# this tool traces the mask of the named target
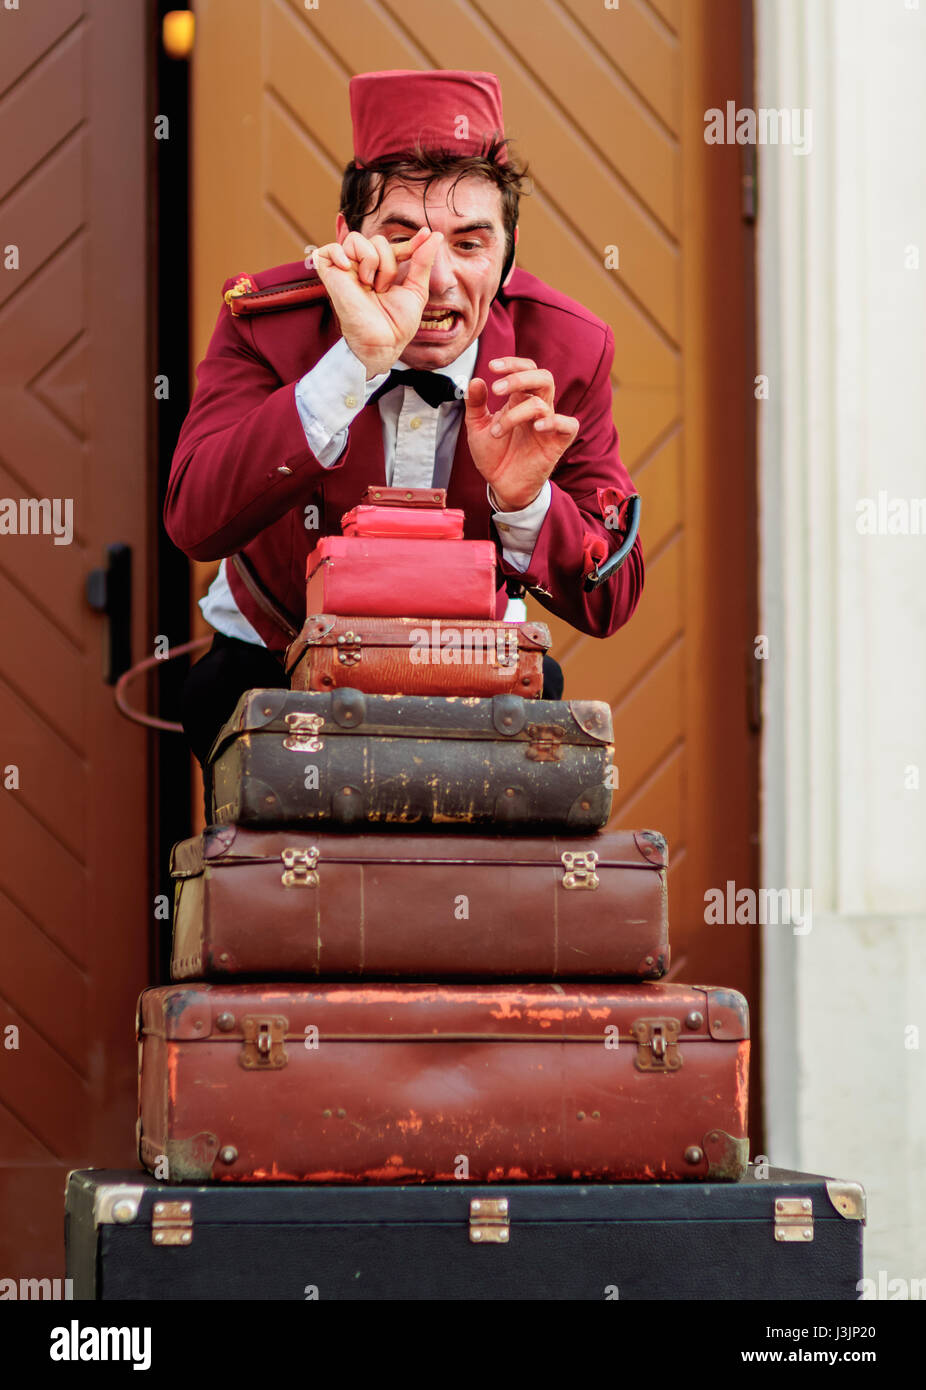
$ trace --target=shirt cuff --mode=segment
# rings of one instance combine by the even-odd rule
[[[492,519],[501,539],[503,559],[521,574],[529,568],[534,547],[550,506],[552,498],[552,486],[548,479],[537,497],[527,506],[517,511],[507,512],[499,510],[491,487],[487,486],[488,500],[493,509]]]
[[[374,393],[387,379],[389,373],[382,373],[367,381],[365,368],[342,337],[329,350],[295,385],[295,402],[308,445],[323,468],[329,468],[335,463],[346,446],[350,425]]]

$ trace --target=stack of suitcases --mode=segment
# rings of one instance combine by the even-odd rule
[[[666,841],[654,830],[608,831],[614,754],[610,708],[594,699],[542,700],[546,626],[495,622],[495,545],[463,539],[462,513],[447,510],[444,493],[376,488],[344,520],[344,536],[323,539],[309,559],[307,621],[286,655],[291,687],[245,693],[211,749],[212,824],[172,851],[175,903],[171,985],[145,991],[139,1003],[140,1160],[166,1192],[118,1183],[108,1205],[132,1222],[148,1199],[153,1243],[207,1249],[225,1281],[202,1297],[602,1297],[608,1285],[608,1205],[656,1184],[735,1183],[747,1173],[748,1014],[744,997],[728,989],[659,982],[669,967]],[[261,1270],[244,1238],[226,1243],[247,1199],[251,1222],[288,1231],[284,1251]],[[501,1267],[450,1259],[441,1239],[464,1228],[469,1245],[512,1245],[521,1216],[520,1258]],[[547,1262],[537,1285],[538,1230],[589,1231],[597,1221],[600,1234]],[[594,1249],[601,1255],[590,1295],[579,1287]]]

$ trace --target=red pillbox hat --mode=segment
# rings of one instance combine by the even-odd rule
[[[361,165],[420,146],[466,156],[485,152],[492,140],[505,138],[501,91],[498,79],[493,73],[450,70],[397,70],[359,74],[350,80],[350,98],[356,162]],[[507,162],[504,148],[498,156],[499,162]]]

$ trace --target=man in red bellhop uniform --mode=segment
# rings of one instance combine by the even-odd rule
[[[173,458],[164,516],[172,540],[193,559],[223,561],[201,609],[216,632],[212,648],[190,673],[183,698],[183,726],[200,762],[244,689],[287,685],[279,657],[305,616],[305,560],[321,535],[340,532],[340,519],[369,485],[448,488],[448,506],[465,510],[465,536],[497,540],[500,578],[496,617],[524,616],[506,601],[513,580],[578,630],[604,638],[628,621],[641,595],[644,571],[639,540],[618,572],[598,588],[585,592],[582,579],[620,540],[607,523],[615,494],[634,490],[619,457],[611,410],[612,332],[584,307],[513,265],[522,172],[507,158],[499,81],[489,72],[413,71],[363,74],[350,81],[355,157],[345,171],[335,240],[313,253],[315,285],[301,262],[226,281],[225,300]],[[237,295],[287,286],[272,312],[235,314]],[[546,662],[544,695],[556,699],[563,689],[557,665]]]

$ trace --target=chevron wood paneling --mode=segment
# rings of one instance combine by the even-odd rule
[[[703,715],[710,702],[745,708],[740,644],[747,555],[734,548],[721,551],[707,505],[725,507],[734,535],[748,524],[743,404],[733,389],[711,395],[712,343],[731,345],[723,369],[748,358],[748,315],[738,206],[739,170],[735,153],[704,163],[703,112],[707,90],[729,95],[744,80],[739,50],[740,0],[624,0],[613,10],[598,0],[344,0],[307,11],[300,0],[201,0],[195,74],[197,215],[194,234],[195,350],[201,356],[214,324],[219,283],[230,273],[292,260],[332,236],[342,167],[351,155],[348,79],[370,69],[440,67],[489,69],[502,79],[507,131],[532,170],[533,192],[523,203],[518,263],[595,310],[615,331],[614,414],[623,456],[642,496],[646,585],[639,611],[623,630],[604,643],[578,633],[531,601],[531,613],[549,623],[570,694],[608,699],[614,711],[619,782],[612,823],[658,825],[672,845],[673,919],[689,965],[748,991],[753,980],[751,944],[711,941],[703,926],[703,893],[720,858],[748,874],[755,822],[755,785],[739,777],[737,797],[726,793],[726,764],[754,758],[743,715],[727,721],[723,746]],[[241,130],[241,142],[225,153],[221,131]],[[222,68],[233,61],[242,81],[226,84]],[[619,270],[605,266],[608,247],[619,249]],[[727,306],[728,276],[737,286]]]
[[[0,768],[16,765],[20,785],[0,792],[0,1273],[50,1278],[63,1273],[61,1194],[66,1167],[132,1163],[134,1110],[133,1004],[146,976],[148,942],[147,757],[145,737],[120,720],[102,676],[103,623],[86,602],[84,581],[111,541],[129,543],[134,556],[136,646],[146,642],[147,477],[145,345],[145,196],[143,11],[111,0],[57,0],[55,4],[0,11],[0,128],[14,137],[0,140],[0,246],[18,246],[19,269],[0,269],[0,497],[66,499],[73,505],[74,540],[57,546],[50,535],[0,535]],[[19,1046],[6,1046],[9,1027],[18,1028]]]

